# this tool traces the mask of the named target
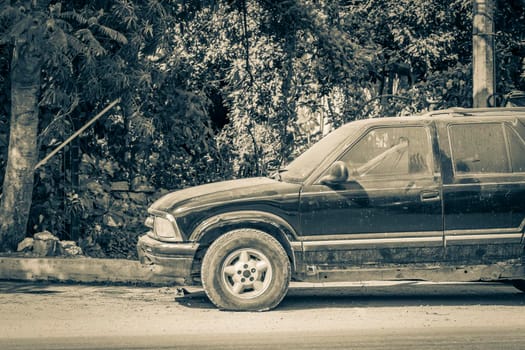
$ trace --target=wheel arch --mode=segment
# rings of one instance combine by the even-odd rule
[[[291,225],[282,218],[274,214],[261,211],[238,211],[220,214],[212,217],[204,221],[194,230],[190,236],[190,240],[199,242],[199,248],[195,255],[194,263],[192,269],[192,276],[200,275],[200,267],[204,256],[208,248],[217,238],[226,233],[238,229],[254,229],[262,231],[274,237],[281,244],[290,260],[292,271],[296,271],[296,258],[294,250],[292,246],[292,242],[297,241],[297,234]]]

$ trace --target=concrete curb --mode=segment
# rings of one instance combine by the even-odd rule
[[[0,257],[0,279],[7,280],[75,282],[86,283],[117,283],[140,284],[153,284],[158,285],[175,284],[176,282],[168,271],[158,266],[142,266],[139,261],[119,259],[103,259],[82,257],[76,258],[66,258],[14,257]]]

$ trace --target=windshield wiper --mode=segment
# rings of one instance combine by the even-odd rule
[[[282,176],[280,175],[284,172],[288,171],[288,169],[284,168],[279,168],[272,176],[271,174],[271,178],[276,179],[279,181],[282,181]]]

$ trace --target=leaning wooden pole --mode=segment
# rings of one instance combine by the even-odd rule
[[[106,113],[118,103],[120,102],[120,98],[118,98],[110,103],[110,104],[101,111],[87,123],[83,126],[60,145],[56,148],[37,164],[34,169],[36,169],[43,165],[57,153],[67,145],[74,139],[77,137],[85,130],[97,120]]]
[[[494,63],[495,59],[494,50],[494,10],[495,4],[494,0],[473,0],[473,37],[472,41],[473,45],[473,107],[488,107],[488,99],[495,91],[495,67]]]

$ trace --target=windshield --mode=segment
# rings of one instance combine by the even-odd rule
[[[349,123],[339,128],[327,135],[303,153],[282,170],[281,176],[284,181],[296,182],[306,179],[315,169],[319,167],[323,160],[324,160],[341,144],[357,131],[361,127],[359,123]]]

